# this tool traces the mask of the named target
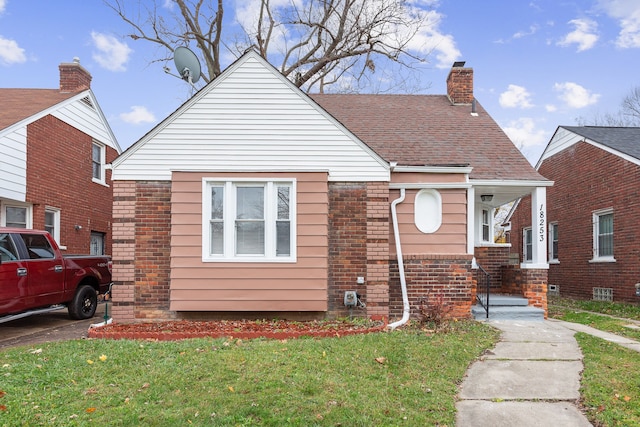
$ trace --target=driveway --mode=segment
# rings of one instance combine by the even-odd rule
[[[27,317],[10,322],[0,323],[0,351],[6,348],[25,345],[35,345],[47,342],[86,338],[88,330],[90,324],[98,323],[103,321],[104,311],[104,303],[100,303],[93,318],[85,320],[71,320],[68,315],[68,312],[66,308],[47,313]]]

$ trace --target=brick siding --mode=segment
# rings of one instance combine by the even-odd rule
[[[463,255],[454,257],[445,255],[410,255],[403,259],[409,301],[413,318],[417,318],[419,311],[419,302],[422,297],[432,301],[440,299],[449,309],[448,316],[458,318],[466,318],[470,317],[473,294],[475,288],[474,273],[471,267],[472,257]],[[401,317],[403,310],[400,276],[397,259],[391,260],[390,271],[390,317]]]
[[[49,114],[27,126],[27,202],[33,203],[33,229],[44,229],[46,207],[60,208],[60,243],[67,247],[67,253],[90,253],[90,231],[105,233],[105,253],[112,254],[111,218],[112,204],[111,171],[106,171],[106,186],[92,181],[92,137]],[[113,148],[106,146],[106,162],[112,162],[118,154]],[[83,228],[77,231],[74,225],[79,225]]]
[[[640,207],[640,167],[619,157],[586,143],[579,143],[545,160],[539,170],[542,175],[555,182],[553,187],[547,189],[547,214],[549,223],[557,222],[559,238],[558,245],[559,263],[550,263],[548,284],[560,286],[560,295],[592,300],[594,287],[612,288],[614,301],[638,302],[635,292],[635,283],[640,282],[640,268],[637,261],[640,257],[640,223],[637,218]],[[592,214],[594,210],[613,208],[614,216],[614,263],[589,262],[592,258],[593,237]],[[512,250],[522,253],[522,228],[530,225],[530,196],[521,202],[512,218]]]

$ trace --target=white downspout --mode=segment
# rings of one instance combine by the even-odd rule
[[[395,242],[401,286],[403,302],[403,316],[400,320],[386,326],[392,330],[407,323],[410,317],[410,306],[408,298],[406,282],[400,238],[396,207],[399,203],[403,202],[405,198],[405,188],[400,188],[400,197],[393,201],[391,205],[391,209],[393,224]]]

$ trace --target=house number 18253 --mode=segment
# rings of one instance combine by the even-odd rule
[[[539,240],[540,242],[544,241],[545,237],[545,217],[544,204],[540,204],[539,217]]]

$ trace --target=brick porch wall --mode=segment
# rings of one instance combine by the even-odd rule
[[[458,256],[442,255],[409,255],[404,258],[405,275],[412,318],[418,318],[419,299],[423,297],[432,298],[442,298],[442,301],[450,307],[449,317],[460,318],[470,318],[471,308],[475,292],[474,270],[472,270],[472,257],[463,255]],[[403,309],[401,287],[397,259],[390,262],[390,317],[401,317]]]
[[[477,264],[483,268],[491,277],[491,292],[500,292],[502,284],[502,266],[509,264],[509,256],[511,248],[508,246],[488,246],[486,247],[475,247],[475,256]]]
[[[548,270],[544,269],[522,269],[518,266],[512,265],[502,267],[502,292],[514,295],[520,295],[528,299],[529,305],[544,309],[546,319],[548,310],[547,305],[547,292]]]

